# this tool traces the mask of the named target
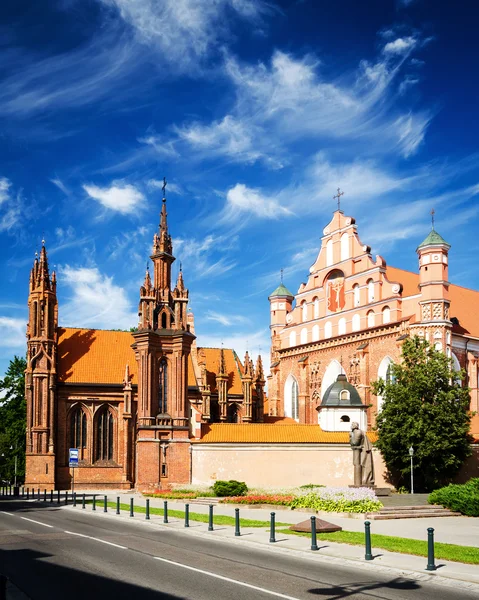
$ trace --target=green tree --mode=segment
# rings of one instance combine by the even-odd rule
[[[408,450],[411,445],[414,449],[414,473],[415,489],[429,491],[450,481],[460,468],[464,461],[471,453],[470,443],[472,439],[469,433],[471,416],[469,410],[470,400],[469,389],[461,386],[466,373],[454,371],[452,360],[443,353],[434,349],[428,342],[417,337],[405,339],[402,349],[402,361],[398,364],[391,365],[391,376],[388,382],[381,379],[372,383],[372,391],[383,398],[382,410],[377,417],[378,440],[375,445],[381,452],[395,484],[410,487],[410,458]]]
[[[4,378],[0,380],[0,479],[13,482],[15,471],[15,457],[17,465],[17,481],[23,481],[25,472],[26,405],[25,398],[25,379],[24,372],[26,368],[26,359],[15,356],[10,362],[8,369]]]

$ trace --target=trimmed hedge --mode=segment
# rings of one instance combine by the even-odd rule
[[[477,517],[479,516],[479,478],[474,478],[463,484],[450,484],[447,486],[436,490],[431,493],[428,498],[428,503],[433,504],[441,505],[454,511],[462,513],[463,515]]]
[[[244,496],[248,492],[248,488],[245,482],[240,482],[235,480],[223,481],[225,480],[220,480],[215,482],[213,486],[213,490],[214,494],[218,497],[237,496]]]

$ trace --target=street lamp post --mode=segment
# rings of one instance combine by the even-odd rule
[[[14,463],[14,486],[16,489],[17,485],[17,448],[15,445]],[[10,450],[12,451],[14,450],[14,446],[10,446]]]
[[[414,494],[414,484],[413,467],[413,463],[414,449],[411,445],[409,449],[409,453],[411,464],[411,494]]]

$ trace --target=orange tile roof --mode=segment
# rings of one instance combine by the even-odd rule
[[[131,345],[135,342],[130,332],[72,328],[58,328],[58,378],[60,382],[77,383],[108,384],[123,384],[126,364],[128,364],[132,383],[137,384],[137,365]]]
[[[196,443],[349,443],[349,432],[327,432],[322,430],[319,425],[289,424],[280,425],[251,423],[241,424],[219,423],[215,424],[202,424],[202,438]],[[368,437],[373,441],[377,440],[377,433],[368,431]]]
[[[188,374],[187,385],[190,387],[197,387],[198,385],[195,374],[193,364],[192,356],[190,353],[188,360]]]
[[[223,349],[225,358],[226,370],[228,377],[228,394],[237,394],[242,395],[243,391],[240,375],[240,370],[242,366],[233,349]],[[210,386],[213,393],[217,392],[216,381],[216,375],[218,372],[221,348],[198,348],[198,363],[206,363],[207,377],[207,381]]]
[[[451,284],[449,287],[449,292],[451,304],[451,317],[456,317],[460,325],[453,328],[455,332],[475,337],[479,337],[479,320],[477,316],[479,312],[479,291],[474,290]],[[397,281],[403,284],[403,297],[410,296],[419,293],[419,274],[388,266],[387,269],[387,277],[389,281]]]

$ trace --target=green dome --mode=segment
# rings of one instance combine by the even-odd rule
[[[431,231],[422,243],[417,247],[420,248],[431,245],[444,245],[450,248],[450,246],[442,237],[442,236],[433,229]]]
[[[289,297],[293,298],[294,297],[292,293],[285,287],[283,283],[281,283],[270,295],[269,297]]]
[[[323,397],[321,404],[322,407],[328,406],[333,407],[360,406],[364,407],[358,392],[354,386],[348,382],[346,377],[344,374],[340,374],[335,382],[328,387]],[[344,390],[348,393],[341,394]]]

